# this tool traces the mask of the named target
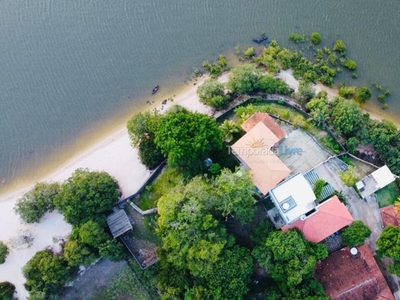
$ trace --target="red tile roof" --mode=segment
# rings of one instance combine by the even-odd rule
[[[399,210],[393,205],[391,205],[380,209],[381,214],[383,222],[385,226],[385,227],[391,225],[396,226],[400,226],[400,215]]]
[[[255,113],[249,118],[241,125],[242,129],[247,132],[251,130],[254,126],[260,122],[262,122],[277,136],[279,140],[283,139],[286,135],[286,133],[274,119],[267,113],[262,113],[259,112]]]
[[[314,276],[322,285],[326,294],[333,300],[395,300],[368,246],[364,244],[358,248],[358,257],[354,258],[350,252],[350,247],[347,247],[333,253],[323,260],[318,262],[314,271]]]
[[[298,220],[292,224],[282,227],[282,230],[286,232],[290,229],[297,228],[302,231],[307,240],[318,243],[344,227],[350,225],[354,220],[344,204],[340,202],[337,196],[334,196],[317,207],[318,211],[303,221],[302,220]]]

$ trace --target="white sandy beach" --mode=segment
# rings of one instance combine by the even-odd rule
[[[39,224],[26,224],[14,213],[13,208],[17,199],[31,189],[33,184],[0,197],[0,239],[9,245],[10,253],[4,264],[0,265],[0,282],[7,281],[13,283],[16,287],[18,299],[27,299],[28,294],[23,285],[25,281],[21,269],[36,252],[51,246],[56,252],[60,249],[58,240],[69,234],[71,230],[71,226],[63,220],[63,216],[56,211],[45,215]],[[122,127],[67,163],[49,175],[38,181],[65,181],[77,168],[87,168],[92,171],[105,171],[117,179],[122,192],[122,199],[136,192],[150,175],[150,171],[140,163],[137,149],[132,148],[126,128]],[[197,85],[185,88],[182,93],[176,96],[173,102],[168,102],[165,106],[159,105],[158,110],[164,111],[174,104],[179,104],[191,110],[211,114],[211,109],[199,102],[196,92],[197,87],[208,77],[204,76],[197,81]],[[29,245],[20,238],[25,236],[33,239]],[[219,80],[225,82],[228,78],[228,74],[224,74]],[[58,239],[55,243],[52,238]]]

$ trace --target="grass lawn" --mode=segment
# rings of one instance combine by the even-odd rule
[[[102,300],[118,300],[122,299],[143,300],[151,299],[148,293],[136,276],[127,265],[123,270],[114,277],[107,286],[99,290],[97,295],[91,299]]]
[[[377,192],[376,193],[378,199],[379,207],[383,207],[388,206],[394,204],[395,200],[400,196],[399,191],[398,193],[396,182],[392,182],[392,183]]]
[[[156,207],[158,199],[163,195],[167,193],[174,187],[179,183],[183,182],[183,177],[176,168],[171,168],[167,166],[152,184],[148,185],[145,189],[140,195],[139,198],[134,200],[135,204],[143,210],[145,210]]]

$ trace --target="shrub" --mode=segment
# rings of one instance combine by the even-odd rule
[[[14,210],[18,213],[23,220],[28,223],[32,223],[39,222],[41,218],[45,213],[54,209],[54,199],[60,191],[60,185],[57,183],[37,183],[32,190],[27,193],[21,198],[17,200]]]
[[[322,191],[326,183],[323,179],[318,179],[314,184],[314,188],[313,190],[316,197],[316,199],[321,200]]]
[[[358,180],[358,179],[355,172],[355,168],[354,166],[350,166],[347,171],[339,171],[339,176],[340,174],[341,179],[346,186],[350,187],[355,185]]]
[[[346,47],[343,41],[342,40],[338,40],[334,43],[333,50],[342,54],[344,54],[346,50]]]
[[[198,87],[197,92],[201,103],[212,107],[218,110],[222,109],[225,106],[226,102],[229,98],[225,96],[224,92],[224,88],[225,88],[223,84],[214,79],[207,79],[203,84]]]
[[[304,35],[297,34],[295,33],[291,33],[289,37],[289,39],[293,41],[295,43],[304,43],[306,40]]]
[[[371,231],[369,227],[363,224],[363,222],[359,220],[355,221],[351,224],[351,225],[346,228],[342,230],[342,243],[347,246],[358,246],[364,243],[365,239],[369,237],[371,235]]]
[[[368,100],[371,99],[372,94],[368,87],[362,87],[358,89],[357,88],[355,98],[358,102],[363,103],[364,103]]]
[[[347,99],[350,99],[354,97],[356,93],[356,87],[352,86],[341,86],[339,89],[339,95]]]
[[[249,59],[250,59],[255,56],[255,52],[253,47],[251,47],[244,51],[244,55],[243,53],[244,58]]]
[[[349,70],[355,70],[357,67],[357,65],[355,61],[354,60],[346,59],[341,59],[341,65],[345,67]]]
[[[7,255],[8,257],[9,252],[8,247],[3,243],[5,242],[0,241],[0,264],[2,264],[5,262]]]
[[[0,285],[0,299],[3,300],[11,300],[13,299],[13,295],[15,291],[15,286],[9,282],[1,282]]]
[[[317,32],[313,32],[311,36],[311,40],[314,45],[316,45],[320,43],[322,39],[322,38],[321,34]]]

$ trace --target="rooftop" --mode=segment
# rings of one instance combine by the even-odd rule
[[[302,216],[314,209],[316,205],[315,203],[316,197],[309,183],[301,173],[294,175],[270,190],[270,195],[272,200],[286,223],[288,224],[292,223]]]
[[[395,180],[395,176],[391,172],[389,168],[385,165],[364,178],[360,181],[356,183],[357,188],[360,192],[363,198],[365,198],[382,188],[386,186]]]
[[[298,220],[292,224],[282,227],[282,230],[286,232],[290,229],[297,228],[302,231],[305,237],[308,241],[318,243],[325,239],[346,226],[350,225],[354,220],[353,218],[343,203],[342,204],[336,195],[335,195],[317,207],[317,212],[313,214],[304,220]]]
[[[350,254],[350,246],[333,253],[323,260],[318,262],[314,271],[314,276],[322,285],[327,295],[334,300],[363,300],[367,299],[372,300],[395,300],[368,246],[365,244],[357,248],[359,257],[355,258]]]
[[[241,126],[244,131],[248,132],[256,125],[260,122],[261,122],[273,132],[276,137],[280,140],[286,137],[286,133],[272,117],[267,113],[262,113],[258,112],[256,113],[255,113],[242,124]]]
[[[107,223],[114,238],[118,237],[124,233],[132,229],[132,226],[127,215],[124,210],[118,210],[112,214],[107,217]]]
[[[391,205],[380,209],[381,214],[383,222],[385,227],[391,225],[396,226],[400,226],[400,214],[398,208],[393,205]]]
[[[379,189],[384,187],[386,186],[395,180],[395,178],[391,171],[390,170],[385,164],[384,166],[380,168],[372,173],[371,174],[377,183],[377,185]]]
[[[250,170],[254,184],[263,194],[267,194],[270,189],[285,178],[290,174],[290,170],[275,154],[271,148],[280,140],[275,135],[263,122],[259,122],[248,132],[231,147],[233,152],[241,162],[245,164]]]

